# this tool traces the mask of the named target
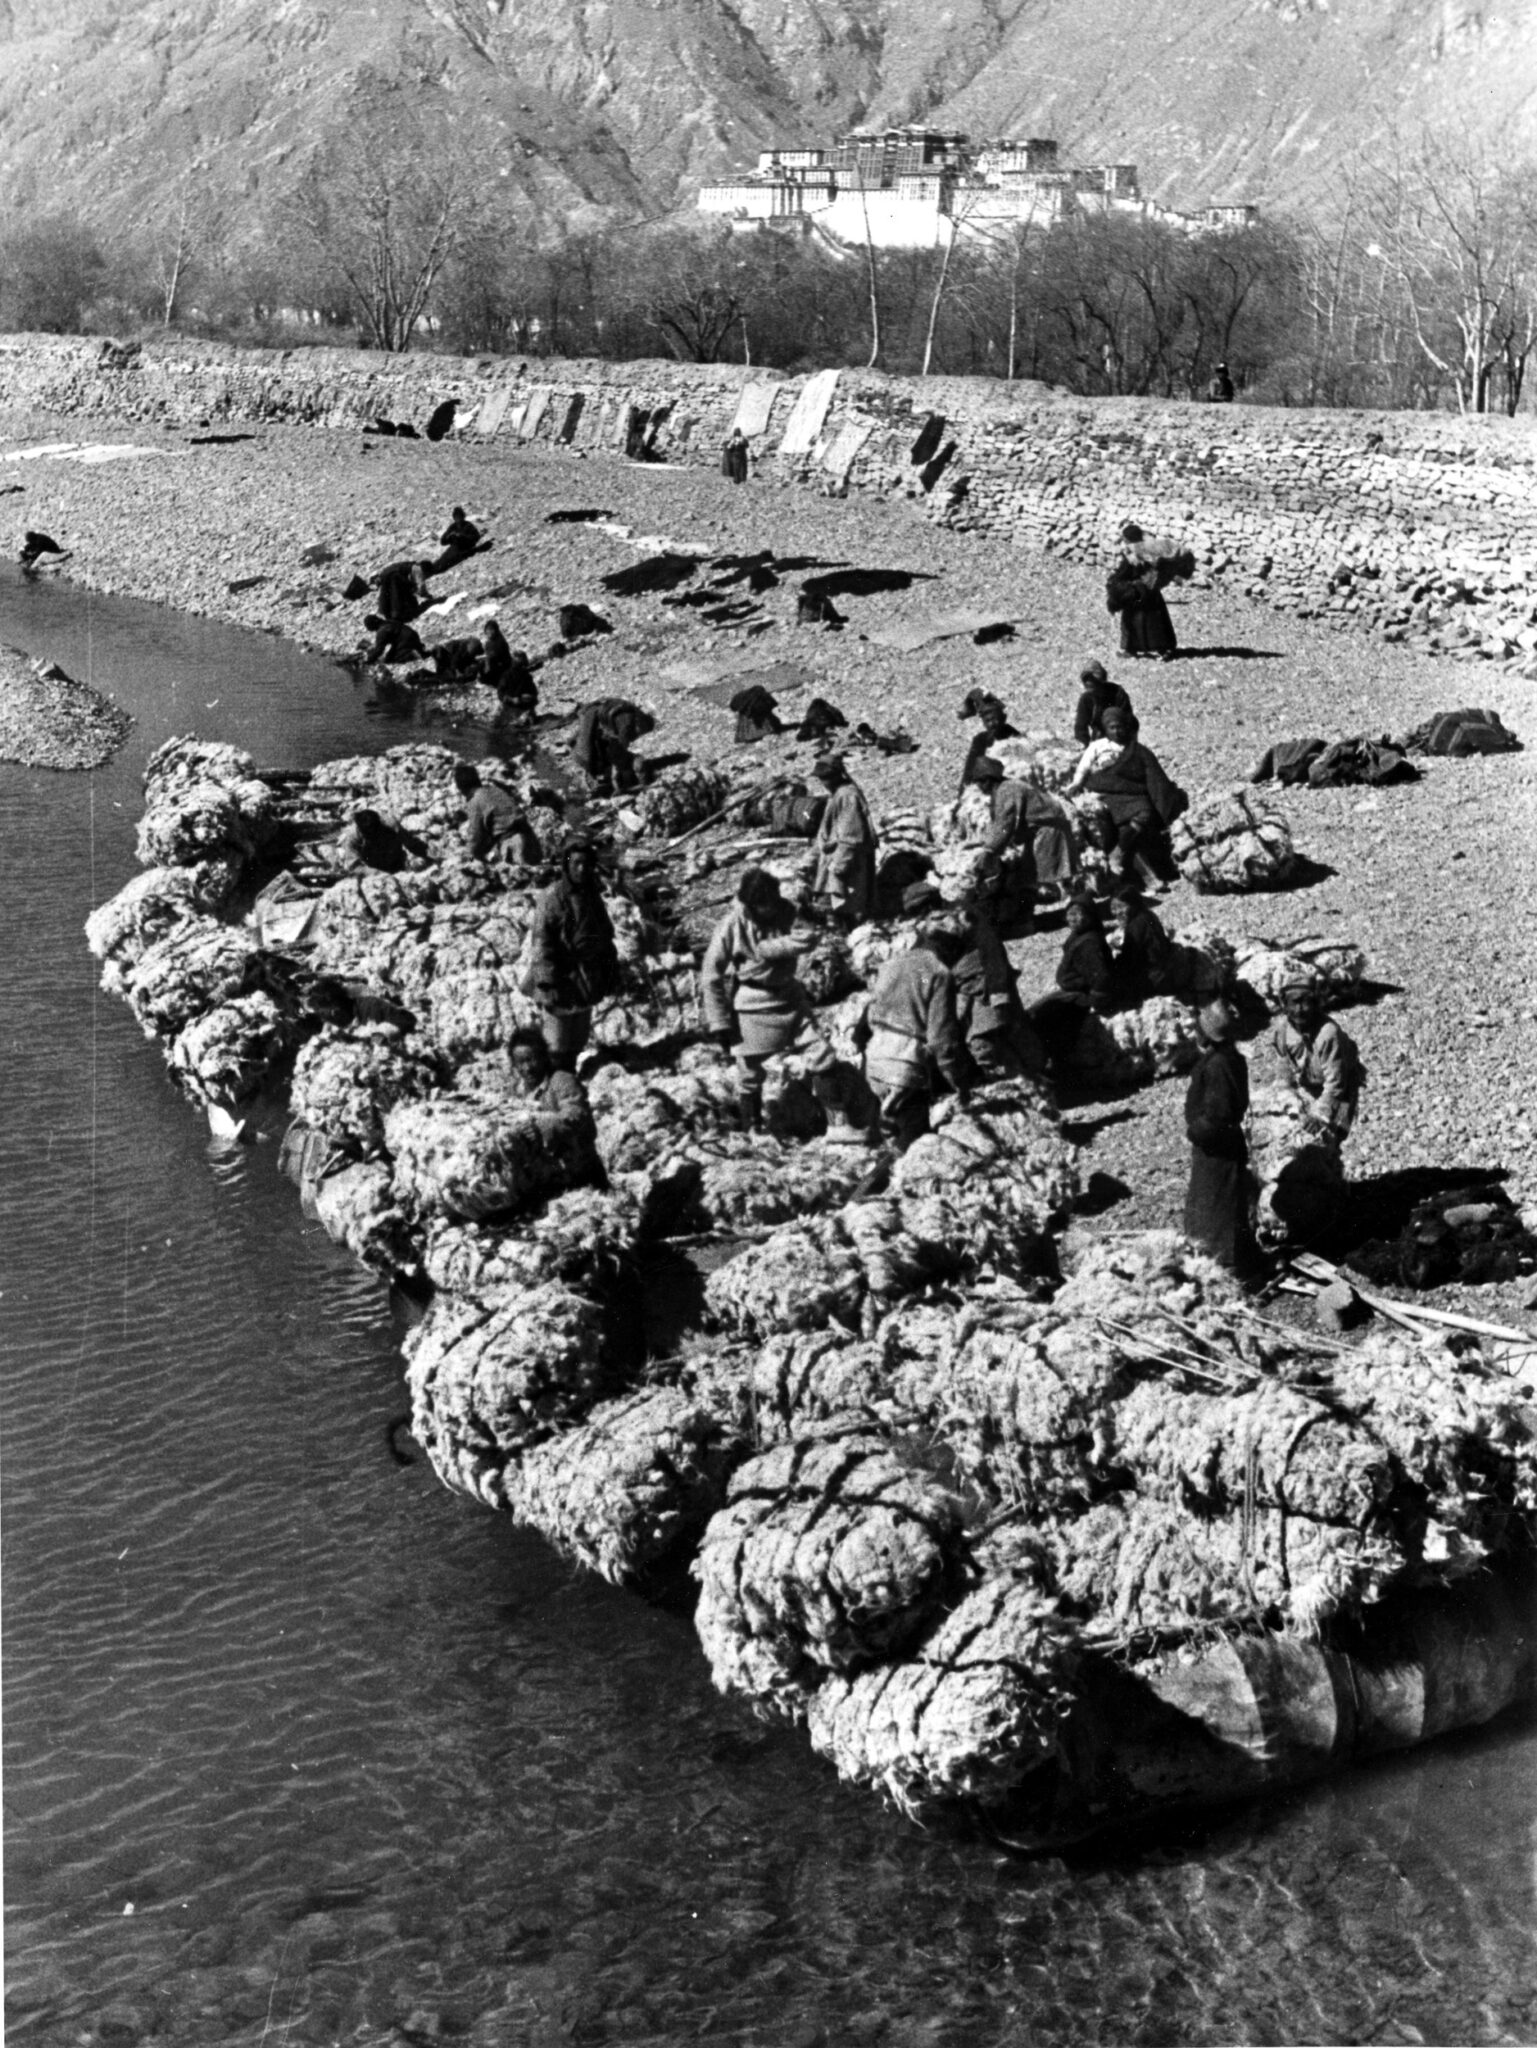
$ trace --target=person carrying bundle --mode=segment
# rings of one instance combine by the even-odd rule
[[[574,758],[593,783],[598,794],[630,793],[640,786],[640,776],[633,752],[634,741],[654,729],[654,718],[629,700],[606,698],[584,706],[578,718],[573,744]]]
[[[761,1129],[766,1061],[793,1052],[804,1059],[815,1095],[827,1115],[831,1135],[849,1134],[850,1080],[817,1024],[811,1001],[795,972],[806,943],[793,935],[794,913],[773,875],[757,866],[747,868],[739,879],[735,905],[713,932],[701,967],[701,996],[705,1027],[736,1062],[739,1123],[744,1132]]]
[[[1120,650],[1126,658],[1154,657],[1166,660],[1174,658],[1178,643],[1163,592],[1167,582],[1193,574],[1194,558],[1187,552],[1176,551],[1170,543],[1149,539],[1138,524],[1128,523],[1121,530],[1122,553],[1106,584],[1107,609],[1120,619]]]
[[[1135,724],[1131,701],[1125,689],[1111,681],[1103,665],[1094,659],[1081,670],[1080,681],[1083,687],[1075,712],[1074,737],[1079,747],[1086,747],[1093,739],[1104,736],[1106,714],[1113,709],[1125,713],[1132,721],[1133,732]]]
[[[1172,782],[1153,753],[1135,737],[1135,725],[1128,713],[1114,708],[1104,715],[1104,741],[1113,744],[1119,751],[1102,765],[1078,767],[1071,788],[1099,797],[1102,813],[1101,842],[1114,867],[1125,873],[1136,859],[1158,852],[1170,826],[1189,806],[1185,792]]]
[[[1282,1014],[1273,1028],[1271,1041],[1287,1085],[1303,1106],[1309,1137],[1338,1153],[1355,1122],[1364,1072],[1357,1044],[1325,1010],[1322,987],[1316,975],[1301,973],[1289,977],[1281,989]]]
[[[1247,1063],[1232,1040],[1236,1016],[1228,1002],[1219,996],[1202,1007],[1196,1019],[1204,1050],[1190,1077],[1185,1100],[1185,1121],[1193,1156],[1183,1220],[1184,1233],[1221,1265],[1242,1272],[1254,1262],[1255,1249],[1249,1215],[1250,1181],[1245,1120],[1250,1099]]]
[[[865,1076],[879,1102],[881,1136],[900,1154],[927,1130],[937,1081],[941,1075],[964,1103],[972,1083],[974,1068],[962,1034],[953,969],[963,953],[964,939],[953,927],[931,919],[920,925],[913,948],[890,959],[880,972],[868,1008],[869,1036],[865,1051]],[[921,913],[930,899],[920,894],[931,886],[920,882],[904,895],[904,911],[910,900]]]
[[[456,763],[453,772],[456,788],[468,803],[464,835],[465,851],[471,859],[488,859],[495,854],[519,865],[536,865],[544,858],[540,842],[517,795],[493,775],[483,777],[471,763]]]
[[[877,838],[863,793],[848,773],[841,753],[818,758],[812,772],[829,793],[813,842],[815,862],[813,898],[831,921],[849,930],[869,917],[874,906]]]
[[[578,835],[567,841],[561,852],[561,877],[538,896],[529,936],[530,963],[521,988],[544,1010],[544,1036],[555,1066],[574,1073],[577,1057],[590,1039],[592,1008],[615,991],[619,966],[613,926],[599,886],[593,847],[589,840]]]

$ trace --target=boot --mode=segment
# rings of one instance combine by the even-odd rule
[[[760,1132],[763,1127],[763,1099],[761,1094],[739,1091],[736,1106],[737,1128],[744,1133]]]

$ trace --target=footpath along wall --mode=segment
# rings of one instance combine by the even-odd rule
[[[1322,411],[1062,398],[1039,385],[956,378],[905,379],[852,370],[795,377],[740,366],[407,356],[315,349],[274,352],[177,341],[139,346],[77,337],[0,337],[0,406],[180,426],[273,422],[344,429],[382,418],[422,425],[443,399],[457,399],[456,435],[715,464],[733,424],[750,434],[760,479],[809,481],[829,491],[914,499],[930,518],[1107,566],[1126,518],[1191,546],[1205,574],[1270,604],[1473,661],[1508,663],[1537,674],[1537,426],[1528,418]]]

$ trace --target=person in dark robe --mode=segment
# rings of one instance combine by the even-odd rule
[[[1081,747],[1087,746],[1092,739],[1104,736],[1104,717],[1112,708],[1122,711],[1135,722],[1131,701],[1123,687],[1111,681],[1103,665],[1095,659],[1081,670],[1080,681],[1083,687],[1075,713],[1074,728],[1075,741]]]
[[[762,684],[753,684],[736,693],[730,700],[728,708],[737,715],[734,738],[738,744],[749,744],[782,733],[783,725],[777,714],[777,700]]]
[[[630,793],[640,786],[640,775],[633,751],[634,741],[654,728],[654,719],[639,706],[627,700],[604,698],[583,707],[578,719],[572,748],[578,765],[591,779],[598,794]]]
[[[1153,657],[1170,660],[1177,651],[1177,640],[1163,592],[1168,582],[1191,571],[1184,565],[1189,559],[1162,543],[1148,540],[1141,527],[1129,522],[1121,530],[1122,553],[1106,584],[1107,610],[1119,616],[1121,653],[1128,658]]]
[[[1139,857],[1155,866],[1166,859],[1167,829],[1188,806],[1187,794],[1173,783],[1151,750],[1135,738],[1135,727],[1128,713],[1114,708],[1105,714],[1103,737],[1121,749],[1112,761],[1077,773],[1072,786],[1100,798],[1102,849],[1111,856],[1112,866],[1128,872]]]
[[[426,844],[416,835],[387,821],[372,807],[359,807],[337,839],[337,856],[342,865],[353,872],[363,867],[390,874],[402,872],[409,857],[426,858]]]
[[[529,964],[522,987],[544,1010],[543,1032],[555,1066],[571,1072],[590,1035],[592,1008],[613,993],[618,983],[619,965],[612,923],[599,886],[594,850],[589,840],[577,835],[561,851],[561,876],[537,898],[529,939]]]
[[[740,429],[734,428],[724,446],[721,465],[723,474],[735,484],[740,485],[747,481],[749,473],[749,445],[745,436]]]
[[[1096,903],[1085,895],[1070,899],[1066,913],[1067,935],[1056,973],[1056,988],[1026,1007],[1024,1015],[1041,1040],[1049,1063],[1054,1068],[1071,1064],[1079,1036],[1090,1014],[1103,1015],[1115,1010],[1117,997],[1115,966],[1105,935],[1102,915]]]
[[[988,752],[996,741],[1019,736],[1017,729],[1009,722],[1002,701],[994,694],[978,690],[968,692],[959,715],[963,719],[974,716],[981,720],[981,729],[971,740],[961,773],[960,788],[961,793],[977,779],[975,771],[978,761]]]
[[[426,580],[431,565],[422,562],[402,561],[387,565],[379,574],[377,586],[377,613],[369,619],[377,634],[366,658],[371,663],[424,659],[426,651],[413,625],[427,607],[428,595]]]
[[[487,859],[496,854],[522,865],[537,865],[543,857],[539,839],[528,819],[524,805],[510,788],[490,774],[485,777],[470,763],[456,763],[453,773],[456,787],[468,806],[464,834],[465,851],[471,858]]]
[[[428,574],[441,574],[467,560],[479,550],[483,538],[481,530],[467,518],[464,508],[456,505],[452,509],[450,522],[439,537],[441,553],[428,570]]]
[[[831,922],[848,931],[868,917],[873,907],[877,866],[877,839],[864,793],[849,774],[841,752],[817,758],[812,773],[828,793],[812,843],[815,862],[813,897],[820,911]]]
[[[478,680],[483,670],[483,643],[478,635],[465,635],[440,642],[430,652],[436,680],[440,683],[464,683]]]
[[[492,618],[482,626],[483,664],[483,679],[498,695],[503,713],[510,717],[528,717],[535,711],[538,699],[538,686],[534,674],[535,665],[523,649],[511,649],[499,624]]]
[[[1235,397],[1235,387],[1226,362],[1218,362],[1215,367],[1213,375],[1207,387],[1207,400],[1212,403],[1232,403]]]
[[[1204,1049],[1190,1077],[1185,1100],[1185,1119],[1192,1152],[1190,1180],[1184,1211],[1184,1233],[1212,1258],[1235,1273],[1251,1269],[1256,1255],[1250,1219],[1250,1180],[1245,1122],[1249,1101],[1248,1065],[1233,1041],[1235,1014],[1230,1004],[1220,996],[1203,1006],[1196,1018]]]
[[[1194,1002],[1205,1002],[1220,992],[1220,972],[1211,957],[1197,948],[1173,940],[1138,882],[1126,879],[1115,892],[1114,913],[1121,926],[1121,944],[1116,960],[1117,997],[1122,1006],[1135,1007],[1156,996],[1171,996]]]

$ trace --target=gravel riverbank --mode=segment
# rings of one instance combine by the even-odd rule
[[[1100,576],[1062,561],[931,526],[908,507],[818,497],[803,487],[733,486],[708,471],[647,466],[535,447],[402,443],[313,429],[267,427],[197,446],[190,431],[91,426],[92,445],[145,451],[86,463],[73,422],[0,419],[0,480],[20,482],[14,525],[42,526],[75,551],[65,573],[89,584],[289,636],[339,657],[359,644],[363,605],[341,598],[348,580],[401,556],[428,556],[454,502],[495,537],[493,547],[433,586],[460,601],[428,624],[428,639],[465,631],[467,616],[493,603],[511,642],[538,652],[555,639],[558,605],[586,601],[615,627],[541,672],[545,705],[558,712],[597,694],[635,695],[659,714],[652,750],[730,751],[733,719],[707,690],[725,672],[760,668],[788,714],[819,694],[883,732],[904,726],[918,743],[913,754],[858,754],[851,763],[878,810],[952,795],[967,731],[955,716],[967,687],[995,689],[1022,730],[1068,730],[1081,663],[1096,654],[1131,691],[1147,740],[1194,797],[1237,783],[1270,741],[1295,734],[1402,733],[1434,711],[1497,692],[1493,705],[1529,748],[1515,757],[1429,761],[1423,781],[1403,789],[1284,792],[1282,801],[1314,881],[1281,895],[1199,899],[1182,884],[1167,905],[1171,925],[1200,921],[1223,935],[1349,939],[1366,948],[1376,999],[1346,1013],[1369,1070],[1362,1115],[1346,1155],[1352,1173],[1381,1198],[1410,1170],[1503,1172],[1518,1201],[1537,1203],[1537,940],[1528,906],[1537,892],[1537,683],[1475,664],[1442,660],[1271,612],[1230,592],[1190,585],[1174,595],[1183,659],[1161,667],[1118,662]],[[1074,1111],[1074,1130],[1092,1146],[1089,1165],[1128,1190],[1087,1228],[1139,1227],[1176,1220],[1187,1166],[1179,1081]],[[549,516],[578,508],[712,554],[765,551],[800,561],[740,619],[711,625],[699,609],[609,594],[600,579],[640,558],[635,539]],[[876,570],[883,589],[833,595],[848,622],[840,634],[794,624],[800,582],[822,568]],[[969,610],[1012,623],[1015,635],[980,647],[964,632],[908,651],[876,640]],[[1026,992],[1050,982],[1059,938],[1047,930],[1015,948]],[[1524,1289],[1518,1284],[1465,1296],[1472,1312],[1511,1320]],[[761,746],[764,768],[809,764],[811,750],[781,739]],[[18,451],[72,438],[76,446],[18,462]]]
[[[133,724],[131,716],[102,693],[69,677],[54,665],[29,658],[13,649],[0,647],[0,759],[25,767],[81,771],[103,766],[126,741]]]

